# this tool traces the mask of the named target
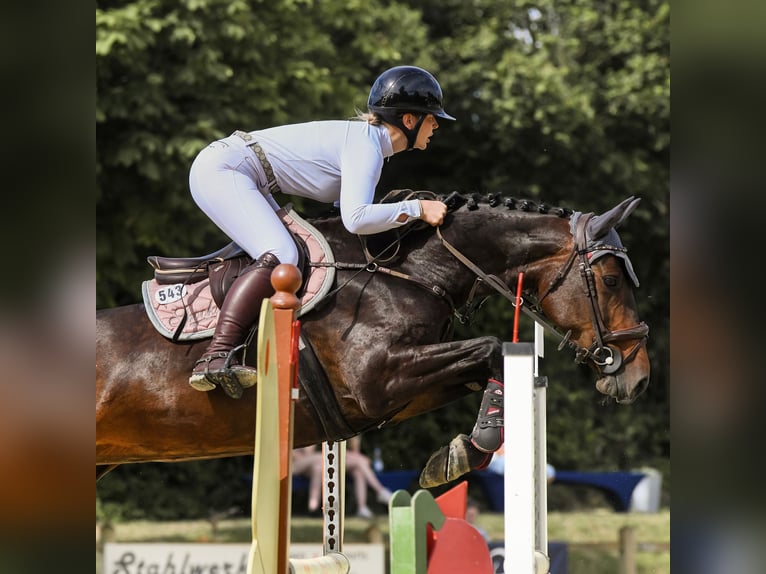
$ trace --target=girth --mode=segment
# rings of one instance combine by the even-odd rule
[[[348,424],[341,411],[330,382],[324,370],[318,360],[312,345],[308,339],[301,335],[299,342],[300,359],[298,363],[298,375],[299,383],[306,396],[313,407],[315,423],[324,430],[327,440],[345,440],[357,434]]]

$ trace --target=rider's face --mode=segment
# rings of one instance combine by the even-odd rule
[[[425,117],[422,123],[413,147],[417,149],[425,150],[429,143],[434,132],[439,126],[435,117],[431,113]],[[413,116],[414,119],[413,126],[417,124],[417,116]]]

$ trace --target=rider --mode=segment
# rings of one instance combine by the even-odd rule
[[[432,74],[416,66],[397,66],[384,71],[373,84],[368,99],[368,111],[351,120],[330,120],[280,126],[249,132],[237,131],[227,137],[213,142],[198,154],[190,169],[190,189],[195,202],[218,227],[253,258],[253,263],[243,270],[231,286],[221,307],[218,323],[211,343],[194,368],[188,383],[198,391],[210,391],[220,384],[229,396],[239,399],[243,389],[256,383],[255,369],[244,365],[238,356],[248,333],[258,318],[262,300],[274,293],[269,279],[273,268],[280,263],[297,264],[298,253],[292,237],[276,213],[280,207],[271,195],[277,192],[329,203],[339,203],[343,226],[353,234],[373,234],[401,226],[412,220],[421,219],[433,226],[441,225],[446,212],[446,205],[439,201],[413,199],[394,203],[372,204],[385,159],[399,152],[426,148],[438,125],[438,118],[454,120],[444,109],[441,87]]]

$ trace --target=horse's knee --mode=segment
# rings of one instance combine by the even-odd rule
[[[487,350],[488,348],[489,361],[491,368],[494,373],[503,373],[503,366],[504,358],[502,350],[502,343],[499,338],[491,336],[486,337],[488,341]]]

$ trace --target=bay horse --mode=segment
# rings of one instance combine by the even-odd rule
[[[523,272],[522,309],[560,340],[559,350],[573,350],[576,362],[589,365],[595,373],[597,391],[629,405],[647,388],[651,372],[646,346],[648,327],[639,319],[633,290],[639,283],[615,228],[622,224],[641,200],[630,197],[603,214],[584,213],[511,198],[454,193],[440,197],[450,208],[441,227],[415,226],[400,235],[396,254],[386,265],[369,261],[369,255],[343,227],[339,217],[314,218],[309,222],[324,235],[338,263],[336,285],[326,302],[300,318],[302,332],[312,344],[329,386],[321,392],[342,420],[330,426],[304,391],[295,408],[294,446],[300,447],[328,440],[342,440],[374,427],[397,424],[486,388],[489,380],[503,381],[502,345],[497,337],[484,336],[466,340],[450,340],[452,320],[465,318],[477,305],[477,297],[496,293],[513,301],[517,278]],[[192,368],[207,346],[207,340],[174,342],[158,332],[149,321],[143,303],[97,311],[96,398],[97,478],[123,463],[186,461],[253,454],[256,389],[246,389],[241,399],[235,401],[218,389],[205,393],[192,389],[187,382]],[[439,486],[487,463],[488,455],[476,448],[473,435],[461,434],[432,454],[420,477],[422,487]]]

